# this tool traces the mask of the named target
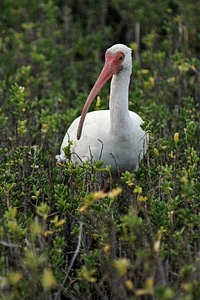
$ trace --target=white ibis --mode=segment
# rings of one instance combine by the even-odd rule
[[[66,160],[63,148],[68,146],[69,140],[73,142],[71,149],[72,152],[71,157],[72,162],[79,164],[87,160],[93,162],[100,159],[104,161],[104,166],[111,165],[111,171],[112,175],[116,175],[127,170],[131,172],[137,170],[138,166],[146,151],[147,147],[147,135],[141,128],[142,120],[140,116],[133,112],[128,110],[128,93],[131,71],[132,73],[132,57],[130,48],[122,44],[116,44],[107,50],[105,54],[105,63],[103,69],[89,94],[83,109],[81,116],[75,119],[69,128],[63,140],[61,147],[61,154],[56,156],[57,159],[60,163]],[[110,92],[109,110],[104,110],[88,112],[90,105],[101,89],[104,85],[112,76]]]

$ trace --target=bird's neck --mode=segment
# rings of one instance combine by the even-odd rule
[[[110,114],[111,126],[110,130],[111,130],[113,134],[122,135],[129,129],[130,119],[128,108],[128,93],[130,78],[130,73],[124,70],[113,76],[111,83],[110,92]]]

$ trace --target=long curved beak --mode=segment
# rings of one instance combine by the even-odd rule
[[[78,127],[77,134],[77,139],[79,140],[81,138],[82,130],[85,118],[91,104],[94,99],[105,84],[116,72],[111,61],[106,61],[102,70],[96,82],[90,92],[84,106],[82,111],[81,116]]]

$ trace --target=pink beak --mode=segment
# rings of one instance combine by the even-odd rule
[[[113,63],[112,60],[107,60],[105,63],[103,68],[95,84],[90,92],[83,108],[77,132],[77,138],[78,140],[81,138],[82,130],[85,118],[91,104],[94,99],[97,95],[101,89],[105,84],[113,75],[119,71]]]

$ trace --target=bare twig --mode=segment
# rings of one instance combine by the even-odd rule
[[[135,43],[137,44],[137,48],[135,52],[135,58],[138,63],[140,63],[140,57],[139,53],[140,49],[140,24],[139,22],[135,22]]]
[[[60,295],[63,288],[66,282],[73,265],[76,258],[79,252],[80,248],[82,235],[83,223],[81,220],[79,224],[79,232],[77,246],[71,261],[65,276],[63,281],[56,295],[55,296],[55,300],[59,300]]]
[[[17,244],[9,243],[4,241],[0,241],[0,245],[2,245],[6,247],[13,248],[17,248],[20,246]]]
[[[103,150],[103,141],[99,139],[98,140],[101,144],[101,149],[99,157],[99,161],[101,159]]]
[[[110,154],[112,157],[115,163],[117,171],[119,177],[120,179],[120,170],[116,160],[113,154],[111,152]]]

